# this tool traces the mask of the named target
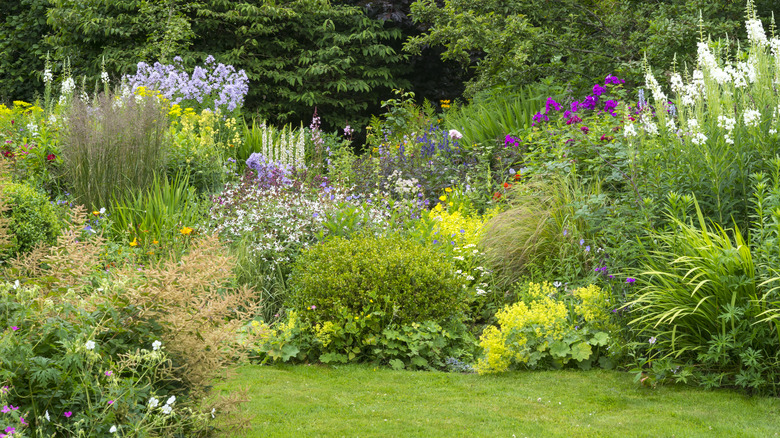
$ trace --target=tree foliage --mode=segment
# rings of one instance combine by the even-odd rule
[[[20,100],[31,101],[38,90],[37,84],[41,83],[37,75],[43,71],[45,55],[48,49],[42,37],[50,31],[46,21],[46,9],[48,5],[48,0],[0,1],[0,101]]]
[[[632,82],[640,81],[644,74],[643,59],[646,52],[650,65],[669,66],[676,54],[679,66],[692,66],[695,61],[695,46],[702,30],[705,35],[735,35],[742,25],[745,5],[742,1],[712,2],[704,0],[520,0],[471,2],[466,0],[446,0],[441,8],[432,0],[419,0],[411,6],[414,21],[430,26],[425,33],[408,41],[406,48],[413,53],[428,45],[445,46],[443,57],[456,60],[475,69],[476,76],[469,86],[470,93],[494,86],[511,86],[549,77],[583,87],[602,80],[609,73],[618,74]],[[757,1],[758,13],[769,13],[771,1]],[[699,13],[704,20],[700,30]]]

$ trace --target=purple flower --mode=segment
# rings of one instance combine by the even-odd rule
[[[607,91],[606,88],[605,88],[598,84],[595,84],[593,87],[593,94],[597,97],[601,96],[601,95]]]
[[[615,116],[614,109],[618,106],[618,102],[614,100],[607,100],[604,105],[604,110],[609,113],[613,116]]]
[[[580,102],[576,101],[575,101],[571,103],[571,111],[576,113],[581,106]]]
[[[547,121],[549,120],[548,116],[545,114],[540,113],[542,112],[537,112],[533,117],[534,122],[538,122]]]
[[[634,278],[629,277],[626,279],[626,283],[633,283],[637,280]]]
[[[68,411],[64,413],[64,416],[67,418],[71,417],[72,413],[71,411]]]
[[[589,95],[581,105],[582,108],[589,109],[595,109],[596,106],[598,102],[598,98],[597,96]]]
[[[590,250],[590,246],[588,245],[587,247],[586,245],[585,252],[589,252]]]
[[[585,239],[580,239],[579,243],[581,247],[583,245],[585,241],[583,240]]]
[[[566,121],[566,124],[569,125],[578,123],[582,121],[582,119],[575,115]]]
[[[549,113],[551,108],[555,111],[560,111],[561,109],[561,105],[555,101],[555,100],[548,96],[545,107],[546,113]]]
[[[608,74],[605,80],[605,85],[609,84],[618,85],[623,83],[626,81],[617,78],[617,77],[610,74],[609,76]]]

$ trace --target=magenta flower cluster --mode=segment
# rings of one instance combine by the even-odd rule
[[[571,103],[570,107],[563,112],[563,117],[567,125],[577,124],[583,120],[576,114],[580,109],[590,110],[594,110],[599,107],[600,99],[608,90],[607,85],[618,85],[626,82],[612,75],[608,75],[603,84],[595,84],[592,89],[592,94],[586,96],[583,101],[575,101]],[[545,112],[538,111],[533,117],[533,121],[532,126],[550,120],[549,115],[554,111],[560,111],[563,109],[561,104],[548,97],[545,106]],[[614,112],[619,102],[610,99],[603,102],[603,110],[614,117],[618,114]],[[582,130],[586,133],[588,131]]]
[[[200,105],[209,105],[213,100],[213,109],[231,112],[242,106],[249,89],[248,78],[244,70],[237,71],[233,66],[215,62],[214,56],[208,56],[205,61],[205,66],[196,66],[190,76],[183,66],[183,58],[176,56],[173,64],[162,64],[158,62],[151,66],[144,62],[138,62],[136,75],[127,75],[122,79],[127,81],[133,91],[141,87],[159,91],[163,96],[174,104],[179,104],[184,101],[195,101]]]

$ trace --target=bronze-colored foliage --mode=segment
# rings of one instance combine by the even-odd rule
[[[179,260],[167,260],[158,265],[143,269],[140,275],[132,266],[118,275],[125,278],[126,293],[132,303],[140,308],[142,318],[153,320],[164,328],[164,339],[167,351],[180,361],[182,377],[189,386],[196,390],[205,386],[229,365],[246,358],[248,341],[242,337],[241,329],[256,313],[259,305],[256,292],[246,287],[231,288],[234,260],[228,256],[216,237],[207,237],[194,243],[190,251]]]

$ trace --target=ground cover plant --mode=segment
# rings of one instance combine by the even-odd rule
[[[488,2],[480,10],[461,2],[417,2],[411,12],[419,18],[442,12],[410,45],[443,42],[464,25],[468,41],[444,55],[481,59],[469,102],[450,97],[431,103],[409,90],[394,89],[381,101],[375,89],[400,83],[382,64],[398,54],[382,44],[397,34],[390,23],[363,21],[359,8],[323,4],[317,14],[336,14],[320,29],[327,35],[290,35],[285,47],[241,70],[246,53],[213,46],[186,35],[248,18],[282,14],[276,33],[295,23],[311,25],[302,15],[314,5],[296,1],[258,7],[243,4],[240,20],[231,5],[171,3],[165,28],[118,77],[107,71],[135,51],[88,61],[102,67],[93,79],[81,74],[90,45],[70,63],[54,54],[39,71],[43,94],[35,102],[11,101],[0,104],[0,383],[1,434],[219,436],[247,421],[237,414],[242,391],[223,398],[213,388],[232,369],[260,363],[260,373],[282,370],[382,370],[467,373],[474,382],[491,382],[532,372],[561,371],[564,377],[596,368],[629,372],[641,394],[676,394],[669,384],[735,389],[745,395],[778,396],[780,165],[778,143],[780,40],[759,3],[746,2],[744,34],[710,35],[702,12],[693,63],[683,56],[669,66],[667,86],[651,53],[643,62],[644,87],[630,82],[637,65],[566,83],[549,79],[521,88],[509,76],[548,51],[529,48],[544,17],[492,17],[472,26],[457,21],[459,9],[476,18],[500,5]],[[318,44],[335,39],[345,44],[326,54],[317,50],[258,89],[259,66],[306,39]],[[375,68],[351,73],[354,41],[374,41],[371,50],[387,50]],[[58,24],[56,41],[71,34],[73,48],[90,31],[69,29],[77,20]],[[348,117],[349,90],[362,92],[351,101],[376,108],[376,114]],[[496,57],[501,44],[516,44],[517,60]],[[190,43],[216,52],[183,56]],[[160,15],[158,4],[126,17]],[[63,17],[68,5],[54,1],[52,16]],[[141,29],[101,49],[121,47]],[[108,19],[115,11],[101,7],[90,13]],[[253,29],[230,29],[236,35],[253,36]],[[189,13],[203,14],[204,23],[193,24]],[[262,101],[267,114],[245,106]],[[311,95],[284,95],[297,86]],[[526,26],[509,32],[499,27],[512,23]],[[374,78],[361,86],[353,73]],[[571,431],[571,423],[556,421],[561,430]],[[533,2],[511,2],[508,11]],[[473,31],[490,23],[491,33]]]

